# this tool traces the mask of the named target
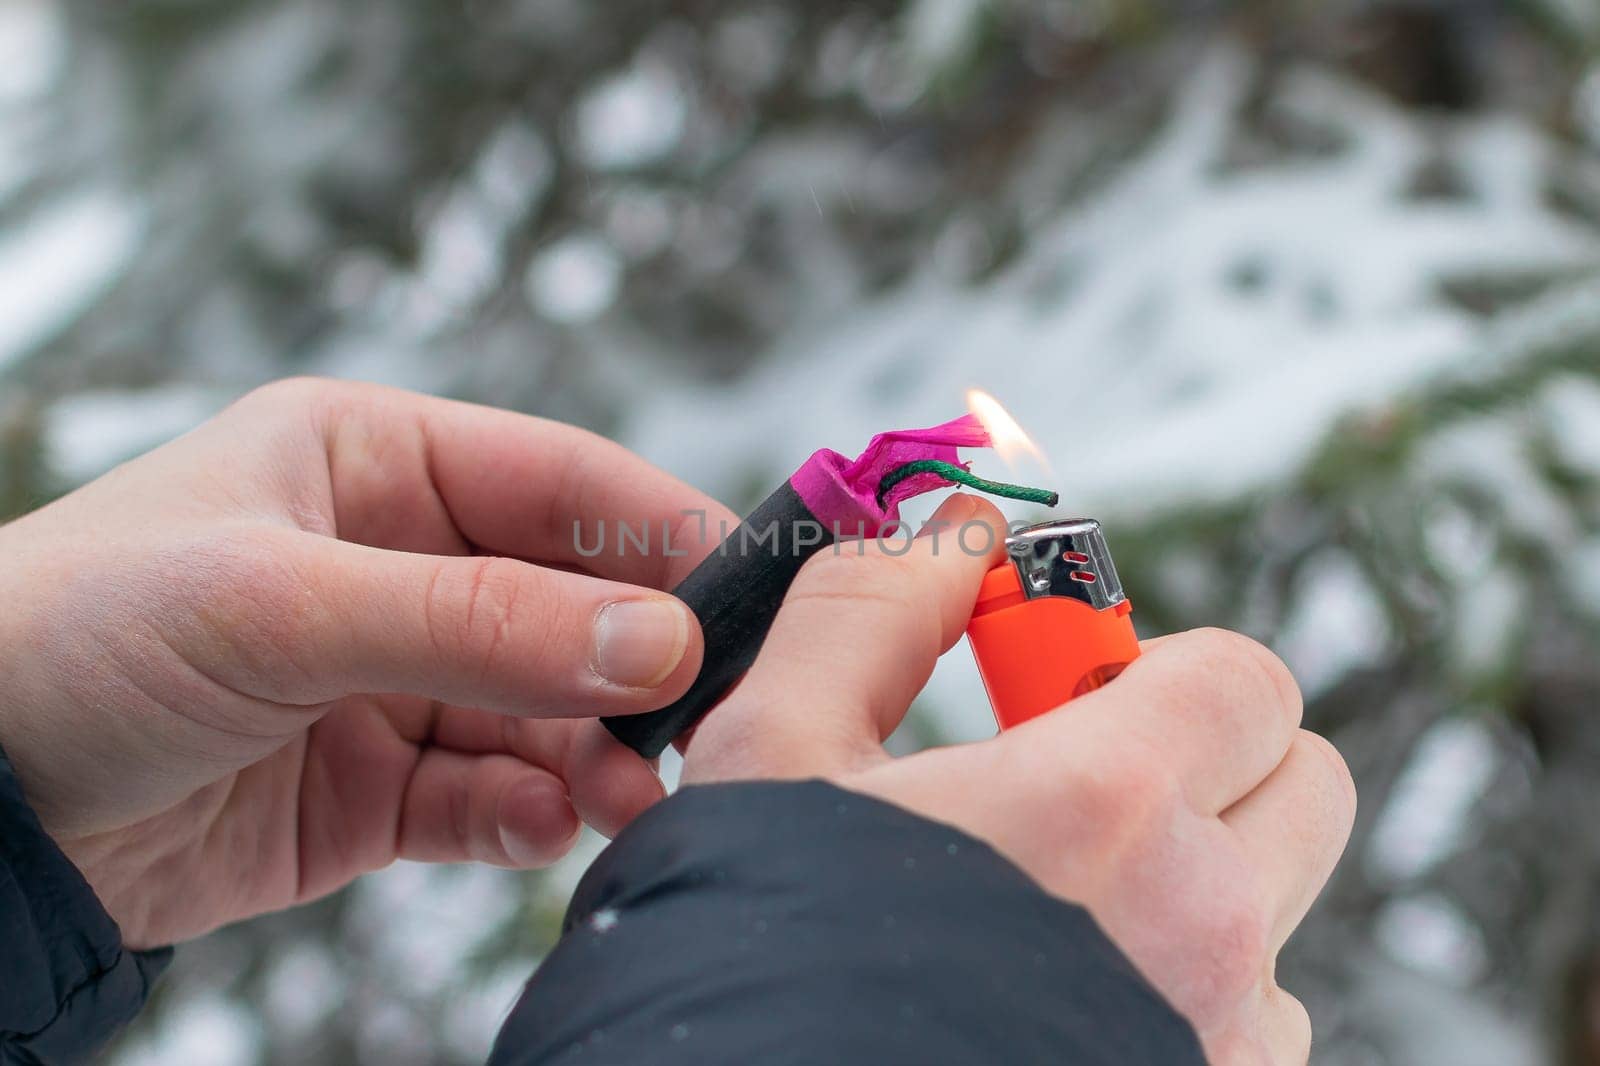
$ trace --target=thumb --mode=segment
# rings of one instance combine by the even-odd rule
[[[1005,518],[988,502],[960,493],[946,500],[917,538],[847,543],[813,557],[796,578],[752,669],[734,692],[699,724],[686,750],[685,781],[758,776],[806,777],[847,768],[881,754],[881,742],[897,726],[930,675],[938,657],[961,637],[985,573],[1004,552]]]
[[[295,564],[311,604],[288,630],[294,648],[289,659],[300,667],[293,692],[274,695],[288,702],[319,702],[356,692],[402,692],[454,704],[531,717],[576,717],[638,712],[663,706],[682,694],[698,671],[702,648],[698,622],[686,606],[669,594],[505,558],[437,556],[383,550],[305,534]]]

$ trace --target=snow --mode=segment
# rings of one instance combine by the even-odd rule
[[[497,231],[470,188],[452,191],[425,228],[418,270],[421,282],[442,307],[451,310],[467,306],[487,293],[499,278],[501,271]]]
[[[1496,549],[1497,532],[1490,523],[1483,521],[1456,502],[1447,500],[1436,503],[1427,517],[1423,529],[1424,548],[1429,562],[1443,576],[1461,584],[1476,580],[1491,563]]]
[[[1382,1056],[1375,1049],[1370,1058],[1354,1057],[1337,1061],[1403,1064],[1407,1066],[1535,1066],[1549,1062],[1533,1032],[1534,1020],[1524,1017],[1511,1017],[1498,1005],[1481,996],[1379,958],[1371,958],[1359,967],[1343,1012],[1362,1021],[1364,1030],[1374,1030],[1381,1040]]]
[[[1420,876],[1464,843],[1463,834],[1472,807],[1486,791],[1500,760],[1492,735],[1482,723],[1468,718],[1454,718],[1434,726],[1418,744],[1372,834],[1366,862],[1379,880],[1406,880]]]
[[[968,385],[991,390],[1040,443],[1060,475],[1064,511],[1092,514],[1115,526],[1270,492],[1293,477],[1351,414],[1382,412],[1409,392],[1447,377],[1491,373],[1532,342],[1552,341],[1595,316],[1595,300],[1564,293],[1492,327],[1439,295],[1444,281],[1486,273],[1554,271],[1600,262],[1595,239],[1544,204],[1540,163],[1549,147],[1532,128],[1498,117],[1444,124],[1404,113],[1355,85],[1310,70],[1290,79],[1276,106],[1302,121],[1335,129],[1349,148],[1329,162],[1290,160],[1233,171],[1223,166],[1244,79],[1244,60],[1223,50],[1179,94],[1178,110],[1119,178],[1088,200],[1041,222],[1015,263],[979,285],[957,284],[928,269],[873,302],[798,323],[746,379],[719,386],[644,388],[634,399],[623,442],[721,497],[783,477],[819,445],[849,452],[881,428],[935,424],[955,414]],[[1388,630],[1361,577],[1324,575],[1280,644],[1318,689],[1378,652]],[[1428,460],[1487,477],[1514,513],[1513,527],[1561,537],[1570,522],[1525,470],[1501,427],[1470,427]],[[926,692],[947,736],[963,740],[992,731],[975,671],[963,650],[941,662]],[[1461,198],[1420,204],[1406,198],[1418,167],[1441,149],[1462,168],[1469,192]],[[1470,658],[1493,658],[1479,636],[1515,606],[1512,593],[1486,581],[1476,630],[1463,636]],[[976,470],[1003,478],[1008,473],[994,457],[976,453]],[[780,169],[791,183],[806,167],[798,158]],[[1035,513],[1008,503],[1013,519]]]
[[[669,70],[657,63],[643,63],[603,81],[580,101],[576,118],[577,146],[580,157],[592,167],[602,170],[620,170],[646,165],[668,155],[679,143],[687,118],[687,103],[682,86]]]
[[[436,997],[463,984],[469,959],[486,938],[516,913],[520,903],[517,873],[480,865],[438,866],[403,861],[356,882],[354,910],[372,923],[373,963],[396,986],[413,995]]]
[[[953,65],[966,56],[982,37],[979,22],[990,6],[988,0],[916,0],[905,11],[904,47],[911,65],[927,78]]]
[[[1438,131],[1344,83],[1311,74],[1291,82],[1279,106],[1339,129],[1352,146],[1339,161],[1322,167],[1296,163],[1219,173],[1242,81],[1238,58],[1224,53],[1182,94],[1178,113],[1117,182],[1039,229],[1017,262],[981,286],[963,286],[923,273],[871,305],[797,326],[756,374],[719,390],[642,397],[626,440],[651,457],[714,491],[779,474],[820,443],[848,451],[880,427],[931,424],[951,416],[966,385],[994,392],[1040,441],[1065,480],[1067,509],[1129,519],[1263,491],[1295,474],[1344,415],[1381,406],[1463,364],[1484,341],[1478,320],[1438,298],[1442,281],[1480,269],[1552,269],[1600,260],[1595,242],[1541,203],[1536,167],[1502,160],[1537,153],[1537,136],[1502,119],[1463,123],[1447,138],[1482,178],[1471,200],[1424,205],[1404,201],[1403,193]]]
[[[1350,555],[1330,552],[1314,562],[1299,578],[1302,587],[1293,598],[1294,609],[1277,634],[1272,647],[1290,667],[1307,698],[1314,698],[1357,666],[1370,664],[1380,659],[1390,646],[1394,631],[1368,577]]]
[[[0,241],[0,371],[33,350],[71,322],[101,291],[111,284],[130,260],[142,228],[142,214],[128,199],[110,189],[87,189],[63,196],[29,217]]]
[[[59,77],[65,55],[65,39],[59,7],[48,0],[5,0],[0,5],[0,115],[6,107],[25,105],[49,90]]]
[[[200,386],[174,385],[154,389],[130,391],[88,391],[76,393],[56,402],[46,414],[43,436],[45,459],[56,474],[69,484],[81,483],[184,432],[218,411],[232,396]]]
[[[1452,609],[1452,653],[1458,668],[1468,676],[1498,677],[1512,665],[1512,657],[1518,649],[1526,607],[1527,588],[1508,564],[1493,568],[1465,587]]]
[[[1541,9],[1542,13],[1565,24],[1576,37],[1591,37],[1600,31],[1600,11],[1588,0],[1536,0],[1535,7]]]
[[[1545,388],[1538,398],[1542,423],[1548,424],[1557,456],[1573,467],[1592,475],[1600,475],[1600,385],[1589,379],[1581,378],[1574,375],[1556,379]]]
[[[260,1022],[245,1005],[227,1000],[219,995],[206,995],[186,1000],[177,1006],[160,1031],[123,1052],[119,1057],[119,1066],[166,1066],[173,1063],[183,1063],[187,1066],[251,1066],[258,1061]]]
[[[1476,927],[1448,899],[1432,894],[1396,898],[1385,903],[1377,918],[1376,939],[1395,960],[1435,979],[1456,985],[1469,986],[1482,975],[1487,961],[1487,953]]]
[[[530,264],[526,281],[526,290],[531,304],[546,316],[557,322],[576,323],[594,318],[611,306],[617,297],[621,281],[621,261],[609,243],[592,234],[579,234],[562,239],[539,253]]]
[[[1562,560],[1566,586],[1584,608],[1591,619],[1600,614],[1600,539],[1591,537],[1586,539]]]
[[[471,171],[447,193],[423,229],[416,284],[436,308],[435,315],[441,320],[466,310],[490,293],[504,272],[503,247],[507,234],[544,195],[553,176],[553,162],[548,147],[530,127],[514,122],[502,126],[487,142]]]
[[[521,121],[511,121],[499,128],[486,144],[470,178],[484,202],[507,224],[521,218],[547,194],[554,176],[555,163],[549,146],[536,130]]]
[[[520,996],[530,975],[530,967],[526,960],[519,959],[499,968],[486,978],[469,984],[464,995],[453,1001],[451,1010],[446,1015],[443,1034],[446,1041],[463,1060],[478,1062],[487,1060],[495,1037]]]
[[[1418,451],[1415,476],[1433,483],[1454,486],[1492,500],[1498,509],[1498,523],[1513,532],[1561,548],[1577,534],[1568,505],[1553,492],[1534,467],[1525,425],[1511,416],[1492,416],[1458,423],[1434,434]]]
[[[273,963],[267,980],[265,997],[262,1003],[263,1016],[272,1027],[293,1034],[308,1033],[343,1005],[345,979],[337,959],[324,945],[298,942]]]

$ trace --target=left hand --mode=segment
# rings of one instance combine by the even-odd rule
[[[0,531],[0,741],[44,827],[83,871],[134,948],[183,940],[230,921],[314,898],[399,857],[534,867],[568,850],[584,821],[611,834],[663,794],[652,768],[593,721],[538,720],[649,711],[685,691],[701,661],[699,626],[684,604],[665,594],[703,553],[696,536],[730,515],[719,505],[602,438],[552,422],[370,386],[295,380],[260,389],[195,431]],[[646,553],[619,554],[615,522],[657,537]],[[611,539],[593,559],[576,550],[575,522],[590,549],[603,522]],[[672,555],[658,550],[663,527],[672,528]]]

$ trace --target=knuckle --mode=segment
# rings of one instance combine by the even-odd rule
[[[1123,751],[1113,754],[1102,751],[1100,756],[1074,773],[1062,774],[1058,760],[1048,759],[1045,770],[1059,781],[1059,804],[1073,813],[1072,822],[1083,830],[1082,840],[1096,853],[1107,859],[1118,854],[1138,854],[1146,840],[1164,835],[1186,807],[1178,775],[1159,754],[1131,741]]]
[[[470,787],[464,780],[451,785],[445,792],[445,817],[450,840],[455,850],[481,860],[483,856],[474,845],[479,835],[473,832],[474,822]]]
[[[257,387],[236,401],[229,409],[260,427],[271,429],[310,424],[326,433],[342,421],[341,416],[359,407],[361,400],[373,387],[351,382],[307,376],[297,376],[275,380]]]
[[[1358,802],[1356,787],[1346,761],[1332,742],[1318,734],[1302,729],[1295,738],[1294,746],[1316,767],[1318,791],[1326,795],[1331,809],[1336,812],[1337,822],[1346,832],[1353,822]]]
[[[903,558],[870,552],[843,550],[838,552],[824,551],[808,560],[795,583],[792,596],[802,599],[840,599],[880,601],[896,605],[910,606],[915,604],[917,584],[912,578],[910,562]]]
[[[760,711],[741,701],[737,694],[700,721],[690,737],[685,755],[684,783],[700,783],[763,778],[782,778],[794,775],[798,754],[783,731],[767,728]]]
[[[1285,1066],[1303,1066],[1309,1061],[1313,1038],[1313,1029],[1309,1013],[1301,1001],[1280,989],[1275,991],[1274,996],[1279,1015],[1280,1041],[1284,1057],[1279,1060]]]
[[[1264,1044],[1260,1035],[1253,1032],[1240,1031],[1236,1028],[1219,1037],[1211,1037],[1205,1042],[1206,1061],[1212,1066],[1301,1066],[1290,1060],[1285,1062]]]
[[[1224,898],[1211,910],[1201,930],[1201,940],[1210,944],[1215,959],[1219,986],[1239,990],[1253,987],[1269,954],[1270,922],[1269,910],[1261,893],[1243,890]]]
[[[1226,677],[1231,675],[1234,680],[1247,679],[1247,684],[1260,692],[1260,700],[1297,724],[1302,711],[1302,696],[1298,684],[1284,662],[1261,643],[1240,633],[1216,628],[1205,628],[1193,632],[1190,636],[1198,652]]]
[[[1193,914],[1184,939],[1194,949],[1188,954],[1192,966],[1187,976],[1187,996],[1195,1013],[1202,1018],[1226,1018],[1258,985],[1270,951],[1270,915],[1262,895],[1242,888],[1221,893]]]
[[[305,375],[282,378],[259,386],[247,393],[241,400],[240,404],[277,410],[302,408],[349,387],[344,383],[334,380]]]
[[[493,556],[471,560],[465,567],[455,560],[441,562],[430,585],[426,616],[433,645],[441,655],[475,664],[480,676],[488,673],[518,620],[522,586],[520,565],[508,559]]]
[[[276,532],[253,532],[241,535],[211,536],[190,540],[160,556],[159,571],[181,575],[170,585],[150,589],[155,616],[186,619],[181,639],[205,674],[246,695],[292,703],[310,703],[327,697],[327,680],[307,665],[316,658],[313,644],[325,607],[311,590],[315,586]]]

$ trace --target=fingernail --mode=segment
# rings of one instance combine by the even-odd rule
[[[687,648],[689,633],[685,607],[673,600],[649,599],[616,602],[605,606],[597,616],[595,640],[595,670],[602,678],[614,685],[631,688],[654,688],[670,676],[682,660]]]
[[[582,827],[563,788],[555,781],[536,779],[516,783],[502,796],[498,830],[502,848],[513,863],[522,867],[546,866],[569,850]]]

